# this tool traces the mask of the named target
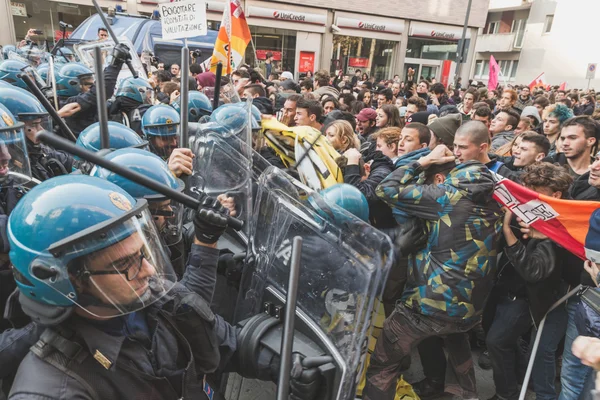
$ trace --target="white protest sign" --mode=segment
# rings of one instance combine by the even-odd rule
[[[205,1],[191,0],[168,3],[160,3],[158,6],[161,17],[162,31],[162,39],[179,39],[207,35],[206,5]]]

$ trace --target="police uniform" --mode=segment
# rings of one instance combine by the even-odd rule
[[[96,95],[96,87],[94,84],[88,92],[79,94],[68,98],[60,106],[73,103],[77,103],[81,107],[80,111],[69,117],[65,118],[66,123],[76,136],[84,129],[98,120],[97,100]],[[122,64],[107,66],[104,70],[105,88],[107,96],[112,96]]]

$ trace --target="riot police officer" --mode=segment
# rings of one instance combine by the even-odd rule
[[[149,209],[159,233],[169,251],[171,263],[178,277],[183,277],[188,253],[183,243],[181,226],[182,222],[183,205],[169,199],[162,195],[103,168],[97,166],[91,171],[90,176],[100,177],[119,186],[136,199],[146,199],[149,205]],[[184,189],[183,181],[175,177],[166,162],[156,155],[145,150],[131,148],[117,150],[107,155],[106,158],[120,165],[127,167],[169,187],[180,192]]]
[[[178,132],[180,121],[179,113],[171,106],[161,104],[150,107],[146,112],[142,118],[142,130],[144,134],[148,139],[151,151],[165,160],[167,160],[178,146],[179,139]]]
[[[55,326],[47,329],[20,365],[9,398],[21,399],[39,396],[49,399],[153,399],[208,398],[211,391],[202,377],[230,363],[238,345],[255,343],[244,336],[249,329],[235,329],[211,312],[204,298],[178,283],[162,248],[145,200],[136,200],[118,186],[97,178],[79,175],[59,177],[38,185],[23,198],[11,215],[7,231],[11,242],[11,258],[23,308],[36,321],[52,322]],[[207,199],[195,217],[196,243],[199,247],[213,247],[227,226],[227,219],[220,206]],[[269,348],[263,346],[250,353],[250,362],[256,358],[264,361],[252,363],[259,368],[243,372],[271,379],[278,368],[278,359]],[[304,398],[300,390],[297,398]]]
[[[188,109],[188,122],[198,122],[204,116],[210,116],[213,110],[212,105],[208,97],[203,93],[194,90],[189,92]],[[181,96],[178,96],[172,105],[178,112],[181,112]]]
[[[3,310],[9,294],[15,289],[14,282],[11,278],[10,263],[8,256],[10,246],[7,234],[7,227],[8,217],[25,193],[24,185],[31,180],[24,135],[22,123],[17,121],[7,108],[0,104],[0,309]],[[4,320],[0,320],[0,332],[10,326]]]
[[[109,148],[113,150],[125,148],[133,148],[148,149],[148,142],[139,137],[134,131],[120,123],[108,121],[109,141]],[[97,152],[102,149],[101,144],[100,123],[96,122],[84,129],[77,138],[76,145],[92,152]],[[76,156],[75,159],[78,163],[77,167],[82,173],[87,174],[91,171],[93,165],[86,161],[82,160]]]
[[[7,82],[23,89],[28,90],[28,88],[24,81],[19,76],[22,74],[27,74],[34,80],[39,87],[43,87],[46,85],[35,69],[26,63],[19,60],[8,59],[4,61],[0,62],[0,80]]]
[[[84,129],[93,123],[97,121],[97,111],[96,88],[93,81],[93,73],[84,71],[86,69],[83,65],[76,63],[69,63],[61,67],[57,75],[57,95],[63,99],[67,97],[61,105],[77,104],[66,114],[64,113],[60,116],[66,116],[65,120],[70,128],[76,136]],[[127,45],[121,43],[116,45],[114,49],[111,64],[104,69],[105,89],[108,97],[113,95],[118,75],[123,64],[131,58]]]
[[[143,135],[141,127],[142,118],[145,113],[154,103],[154,90],[147,80],[140,78],[128,77],[121,82],[117,88],[115,95],[115,100],[110,104],[109,111],[109,116],[111,120],[121,122],[132,129],[141,136]]]
[[[71,155],[61,151],[57,151],[44,144],[40,143],[36,136],[37,133],[42,130],[52,131],[52,125],[48,114],[39,101],[33,95],[26,91],[17,87],[4,88],[0,87],[0,103],[4,105],[18,120],[24,124],[24,129],[33,177],[41,181],[57,176],[71,173],[74,165],[74,160]]]

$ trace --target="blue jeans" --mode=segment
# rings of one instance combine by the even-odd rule
[[[538,350],[535,356],[531,378],[536,396],[536,400],[556,400],[557,396],[555,384],[556,372],[556,358],[558,346],[567,329],[568,317],[566,305],[562,304],[547,315],[543,331],[540,340]],[[537,332],[533,331],[531,342],[533,344]]]
[[[562,364],[561,375],[561,383],[562,389],[558,400],[577,400],[582,392],[587,378],[592,371],[591,367],[583,365],[579,359],[572,352],[572,345],[578,334],[575,322],[575,315],[577,306],[580,301],[579,297],[572,297],[568,302],[567,308],[568,318]]]

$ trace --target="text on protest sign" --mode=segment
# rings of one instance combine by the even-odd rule
[[[163,39],[176,39],[187,38],[197,36],[202,36],[207,34],[206,3],[203,1],[191,0],[168,3],[163,3],[159,4],[159,11],[161,15],[162,33]]]

